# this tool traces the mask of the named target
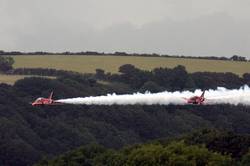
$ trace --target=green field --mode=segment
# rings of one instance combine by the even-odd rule
[[[51,55],[44,56],[14,56],[15,61],[14,68],[25,67],[34,68],[38,67],[45,68],[52,68],[59,69],[76,71],[78,72],[91,73],[95,72],[95,69],[98,68],[103,69],[108,72],[114,73],[118,72],[119,65],[128,64],[132,64],[139,68],[148,70],[152,69],[156,67],[165,67],[172,68],[178,65],[184,65],[188,72],[206,71],[215,72],[232,72],[241,75],[246,72],[250,72],[250,62],[244,62],[224,61],[208,60],[192,59],[176,58],[154,57],[137,57],[111,56],[73,56]]]
[[[26,77],[33,77],[30,75],[6,75],[0,74],[0,83],[4,83],[8,84],[13,85],[17,80],[22,79]],[[56,77],[47,77],[46,75],[46,78],[50,78],[53,79]],[[37,77],[41,77],[39,76],[34,76]]]
[[[3,83],[12,84],[16,81],[25,77],[27,76],[15,75],[0,75],[0,83]]]

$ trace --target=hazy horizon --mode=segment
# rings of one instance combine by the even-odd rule
[[[250,1],[244,0],[237,1],[229,0],[213,0],[209,1],[201,0],[129,0],[125,1],[119,0],[108,0],[104,1],[96,0],[74,0],[70,1],[64,0],[45,0],[41,1],[37,0],[0,0],[0,50],[9,51],[24,51],[28,52],[35,51],[61,52],[68,51],[76,52],[81,51],[93,51],[110,53],[117,51],[132,53],[153,53],[173,55],[196,56],[224,56],[229,57],[233,55],[245,56],[250,59]]]

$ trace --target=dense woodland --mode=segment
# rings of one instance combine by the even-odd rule
[[[156,105],[149,106],[137,105],[118,106],[76,105],[68,105],[48,107],[33,107],[29,104],[36,98],[42,96],[47,97],[53,89],[56,99],[62,98],[92,96],[103,95],[109,93],[125,94],[139,91],[142,92],[149,91],[153,92],[182,90],[207,89],[221,86],[231,89],[240,87],[246,84],[250,86],[250,74],[244,74],[242,78],[232,73],[211,73],[207,72],[187,73],[184,66],[178,66],[172,69],[166,68],[157,68],[151,71],[141,70],[127,63],[119,68],[120,74],[110,74],[100,69],[96,69],[96,74],[86,74],[50,69],[9,69],[3,72],[55,76],[57,79],[40,78],[36,77],[26,78],[18,81],[12,86],[0,83],[0,165],[17,165],[21,166],[34,164],[39,162],[39,165],[66,165],[70,164],[75,165],[121,165],[125,162],[129,165],[151,165],[159,161],[158,165],[180,161],[180,166],[189,159],[191,165],[195,163],[199,165],[220,165],[245,164],[250,161],[249,156],[250,112],[250,108],[246,106],[220,105],[206,105],[196,106],[188,105],[182,106],[168,105],[164,106]],[[201,132],[193,132],[197,130]]]
[[[250,153],[247,148],[250,144],[250,136],[245,136],[223,131],[203,129],[205,130],[197,132],[175,139],[164,139],[146,143],[126,147],[119,150],[109,149],[99,145],[93,144],[81,147],[66,153],[52,160],[44,159],[39,162],[36,166],[43,166],[52,165],[56,166],[79,165],[100,166],[104,165],[115,166],[121,166],[125,165],[132,166],[162,166],[166,165],[179,166],[185,166],[208,165],[215,166],[241,165],[246,166],[250,164]]]

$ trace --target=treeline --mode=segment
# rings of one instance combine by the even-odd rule
[[[118,52],[108,53],[92,51],[71,52],[70,51],[62,52],[46,52],[42,51],[30,52],[12,51],[6,51],[0,50],[0,55],[16,56],[21,55],[45,55],[68,55],[68,56],[72,55],[95,56],[111,56],[109,55],[116,56],[128,56],[147,57],[158,57],[177,58],[181,58],[198,59],[217,60],[221,60],[240,61],[246,61],[244,62],[250,61],[246,57],[237,55],[234,55],[230,57],[226,57],[208,56],[193,56],[175,55],[160,54],[154,53],[149,54],[145,53],[134,53]]]
[[[142,92],[148,91],[153,92],[159,92],[164,90],[173,91],[179,90],[180,91],[184,90],[207,89],[215,89],[218,87],[224,87],[229,89],[233,89],[238,88],[244,85],[250,85],[250,73],[246,73],[241,77],[233,73],[200,72],[190,73],[187,72],[184,66],[177,66],[173,68],[156,68],[150,71],[140,69],[130,64],[126,64],[119,67],[119,74],[106,73],[103,69],[96,69],[96,73],[92,74],[84,74],[76,72],[70,71],[52,69],[36,68],[18,68],[10,70],[6,72],[7,74],[28,75],[50,76],[61,77],[72,77],[70,76],[87,78],[93,81],[97,80],[101,80],[111,82],[120,82],[129,85],[133,89]]]
[[[36,166],[52,166],[81,165],[96,166],[100,165],[119,166],[147,166],[168,165],[177,166],[197,165],[201,166],[210,165],[232,165],[245,166],[250,165],[250,149],[247,148],[250,146],[250,136],[240,135],[228,132],[215,130],[205,130],[199,131],[177,139],[165,140],[161,140],[148,143],[125,147],[120,150],[109,149],[99,145],[91,145],[85,146],[59,156],[56,158],[51,160],[45,159],[41,160]]]
[[[82,75],[80,76],[89,75],[91,74],[84,74],[72,71],[62,70],[53,69],[45,68],[17,68],[10,70],[6,72],[6,74],[23,75],[30,75],[47,76],[66,76],[64,77],[75,75]]]
[[[96,70],[96,78],[112,81],[116,81],[121,82],[128,84],[132,87],[141,91],[145,91],[147,90],[153,92],[158,92],[164,90],[172,91],[181,90],[179,91],[186,90],[193,90],[198,88],[203,89],[215,89],[220,86],[220,87],[224,87],[230,89],[238,88],[244,84],[249,85],[250,83],[250,74],[246,73],[241,77],[233,73],[226,73],[206,72],[202,72],[188,73],[184,66],[177,66],[172,69],[168,68],[156,68],[151,71],[147,71],[139,69],[132,65],[127,64],[120,67],[118,71],[122,74],[114,74],[106,73],[102,70]]]

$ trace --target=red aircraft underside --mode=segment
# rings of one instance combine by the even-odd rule
[[[205,100],[204,96],[205,92],[204,90],[202,94],[200,95],[202,96],[194,96],[190,98],[184,98],[188,104],[192,104],[199,105],[203,104],[203,103]]]
[[[32,104],[31,102],[32,106],[36,106],[49,105],[59,105],[63,103],[56,102],[52,99],[53,93],[52,91],[49,97],[50,98],[41,98],[43,97],[37,98]]]

